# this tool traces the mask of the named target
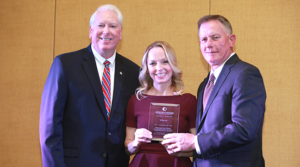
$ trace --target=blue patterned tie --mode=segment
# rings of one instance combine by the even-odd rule
[[[109,122],[110,119],[110,114],[111,98],[111,94],[110,77],[110,70],[109,66],[110,62],[106,60],[104,63],[105,68],[104,69],[102,79],[102,87],[104,98],[105,105],[108,119]]]

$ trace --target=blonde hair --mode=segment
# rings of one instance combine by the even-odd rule
[[[145,98],[143,97],[146,97],[142,94],[146,91],[150,90],[153,86],[153,80],[150,76],[147,66],[147,61],[149,52],[152,48],[159,47],[163,48],[164,51],[167,59],[172,69],[173,73],[172,78],[172,82],[171,86],[173,90],[173,93],[177,95],[182,95],[184,87],[184,86],[183,82],[181,78],[182,76],[182,72],[179,67],[175,53],[173,49],[167,42],[161,41],[157,41],[149,45],[144,53],[142,61],[142,69],[139,74],[139,81],[141,85],[136,91],[136,95],[137,99],[141,99],[139,97]]]

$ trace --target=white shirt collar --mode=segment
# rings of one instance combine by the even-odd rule
[[[116,55],[116,50],[113,55],[114,56],[112,56],[108,59],[103,58],[93,47],[91,44],[92,51],[93,53],[95,58],[103,65],[106,59],[107,60],[110,62],[110,67],[112,64],[113,66],[115,61]]]
[[[220,65],[214,72],[211,68],[210,75],[213,73],[215,77],[214,83],[216,83],[216,81],[222,70],[222,69],[227,61],[236,53],[234,52],[226,59],[227,60],[223,62],[222,65]]]

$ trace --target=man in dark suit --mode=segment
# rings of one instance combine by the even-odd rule
[[[118,43],[122,38],[122,21],[123,17],[119,9],[112,5],[105,5],[98,8],[96,12],[92,15],[90,22],[90,33],[91,45],[86,48],[70,53],[59,55],[54,60],[51,68],[43,91],[40,116],[40,140],[43,163],[43,167],[117,167],[128,166],[129,161],[129,157],[125,152],[124,142],[126,133],[125,130],[125,117],[127,104],[131,96],[139,85],[138,77],[139,73],[139,66],[116,52],[116,47]],[[102,63],[109,61],[108,66]]]
[[[232,31],[231,25],[227,19],[219,15],[209,15],[201,18],[198,23],[199,36],[202,54],[211,67],[210,73],[204,81],[200,85],[198,91],[197,119],[196,126],[197,136],[190,134],[170,134],[165,136],[166,141],[163,142],[167,147],[170,154],[177,152],[194,150],[194,160],[193,165],[200,167],[260,167],[264,166],[264,159],[262,153],[262,129],[265,109],[266,93],[262,77],[258,69],[254,66],[240,60],[233,50],[236,38]]]

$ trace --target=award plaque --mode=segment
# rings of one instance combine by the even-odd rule
[[[172,133],[178,133],[179,118],[180,110],[180,106],[179,104],[159,103],[151,103],[150,105],[149,120],[148,130],[152,132],[152,140],[155,141],[162,141],[165,134]]]

